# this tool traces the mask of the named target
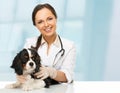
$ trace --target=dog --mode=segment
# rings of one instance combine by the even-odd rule
[[[36,50],[35,50],[31,48],[27,49],[24,49],[19,52],[15,57],[11,66],[11,69],[12,67],[17,75],[22,75],[26,77],[27,79],[25,83],[24,84],[19,82],[20,81],[16,81],[15,83],[7,85],[6,88],[20,88],[20,87],[25,91],[27,91],[35,89],[43,88],[46,87],[44,88],[49,88],[50,85],[54,84],[58,84],[58,82],[54,80],[49,77],[43,80],[34,76],[34,74],[38,72],[39,70],[40,72],[41,63],[41,59],[39,55]]]

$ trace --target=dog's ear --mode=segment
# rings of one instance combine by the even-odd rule
[[[37,54],[36,55],[35,64],[36,62],[36,67],[35,72],[38,72],[41,66],[41,59],[37,52],[36,51]]]
[[[16,74],[20,75],[24,74],[23,73],[22,60],[21,61],[20,54],[22,53],[18,53],[15,57],[11,66],[11,68],[13,68],[14,69]]]

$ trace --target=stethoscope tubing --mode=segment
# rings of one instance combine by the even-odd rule
[[[60,41],[61,48],[59,52],[56,54],[53,62],[53,66],[54,68],[62,57],[63,57],[65,53],[65,49],[63,48],[63,44],[61,39],[59,35],[58,36],[58,37]],[[60,57],[58,59],[58,55],[60,55]],[[60,54],[61,52],[61,56]]]

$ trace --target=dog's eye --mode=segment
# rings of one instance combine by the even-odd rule
[[[28,56],[26,55],[23,56],[26,58],[28,58]]]
[[[31,57],[33,61],[34,59],[35,61],[35,57]]]

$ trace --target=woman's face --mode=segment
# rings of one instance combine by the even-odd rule
[[[44,8],[40,10],[36,13],[35,18],[35,24],[38,29],[41,33],[42,35],[46,37],[47,35],[47,37],[51,36],[56,35],[56,22],[57,20],[50,10],[46,8]]]

